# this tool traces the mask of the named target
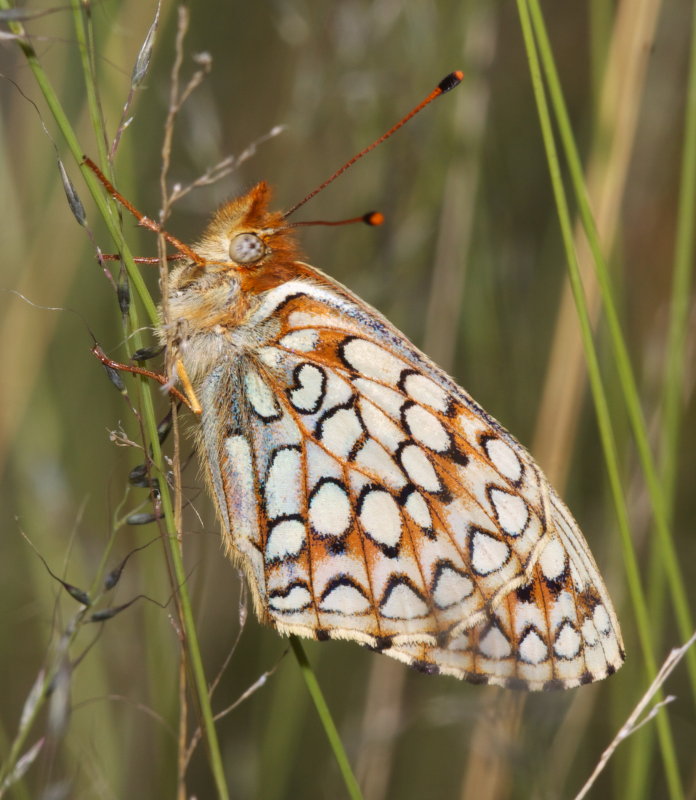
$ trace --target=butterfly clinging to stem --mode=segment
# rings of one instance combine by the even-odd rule
[[[429,673],[448,674],[474,682],[529,689],[569,688],[605,678],[622,664],[624,653],[617,619],[599,571],[575,520],[526,450],[470,396],[372,307],[321,271],[300,260],[295,227],[286,217],[430,102],[459,83],[461,72],[448,75],[420,105],[287,213],[269,211],[270,189],[264,182],[218,209],[197,245],[185,246],[127,203],[88,160],[110,192],[136,215],[141,223],[163,234],[176,247],[180,261],[169,274],[168,306],[159,335],[169,346],[191,408],[200,414],[196,437],[229,554],[245,573],[258,617],[281,633],[321,639],[350,639]]]

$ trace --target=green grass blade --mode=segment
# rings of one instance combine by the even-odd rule
[[[518,0],[518,8],[542,132],[569,270],[569,278],[577,309],[583,344],[586,356],[588,373],[609,480],[618,520],[629,588],[648,677],[652,680],[657,673],[657,665],[653,654],[648,610],[640,579],[640,572],[630,533],[627,508],[620,479],[619,460],[605,391],[602,382],[598,359],[594,344],[591,323],[585,301],[573,239],[573,231],[558,158],[541,72],[529,7],[525,0]],[[666,715],[663,710],[656,717],[670,794],[674,799],[683,797],[673,740]]]
[[[186,634],[187,656],[196,689],[198,703],[205,732],[210,764],[218,795],[223,800],[229,798],[213,717],[186,581],[186,573],[178,544],[172,503],[165,480],[161,480],[161,500],[169,546],[169,552],[174,569],[183,626]],[[157,309],[133,260],[124,238],[105,201],[103,188],[93,173],[83,163],[83,151],[59,100],[28,38],[19,38],[18,42],[53,116],[70,151],[80,168],[97,207],[123,258],[130,278],[151,322],[156,323],[158,319]],[[159,443],[154,405],[149,385],[142,380],[142,413],[156,471],[162,476],[167,472]],[[143,345],[135,303],[131,303],[129,310],[129,323],[133,333],[131,341],[137,349]],[[18,37],[25,37],[20,23],[12,22],[9,27]],[[0,0],[0,9],[12,8],[6,0]]]
[[[348,794],[352,800],[362,800],[362,793],[352,770],[339,735],[318,682],[309,662],[300,640],[295,636],[290,636],[290,642],[309,692],[311,696],[337,763],[341,772]]]
[[[676,487],[677,456],[679,449],[683,411],[683,395],[685,368],[687,361],[688,323],[694,267],[696,210],[696,2],[692,8],[689,76],[687,90],[680,186],[670,314],[670,323],[667,340],[665,386],[663,401],[663,424],[662,461],[663,483],[669,513],[671,517]]]
[[[535,1],[532,5],[532,17],[557,118],[583,225],[592,251],[622,391],[655,515],[656,536],[651,541],[648,584],[648,607],[651,612],[651,628],[654,648],[660,648],[663,626],[665,575],[671,591],[681,636],[687,637],[694,627],[689,607],[686,588],[674,545],[671,524],[676,486],[675,474],[682,413],[683,372],[686,361],[686,337],[693,252],[694,193],[696,188],[696,113],[696,77],[696,22],[692,21],[691,72],[687,104],[677,237],[669,332],[666,351],[667,366],[663,404],[661,469],[657,469],[651,450],[636,383],[619,323],[608,270],[583,184],[581,164],[573,138],[541,14]],[[627,788],[630,797],[646,796],[652,729],[648,729],[634,739]],[[696,699],[696,653],[688,652],[687,665],[693,695]]]
[[[659,465],[667,519],[670,525],[674,526],[674,512],[678,482],[677,477],[684,416],[684,376],[687,370],[688,325],[694,266],[694,223],[696,212],[696,7],[693,8],[692,17],[689,76],[686,91],[685,115],[674,255],[668,331],[665,352],[666,363],[662,400]],[[667,577],[660,553],[661,543],[658,537],[652,537],[649,557],[648,594],[654,629],[658,636],[664,628],[667,587]],[[645,776],[651,760],[651,728],[634,742],[634,756],[626,785],[627,791],[635,793],[637,797],[644,796],[646,781]]]
[[[615,362],[624,400],[652,505],[660,547],[660,554],[666,569],[681,637],[686,641],[693,632],[694,626],[685,585],[668,520],[668,511],[663,489],[651,448],[636,382],[621,327],[608,268],[603,253],[584,185],[582,166],[572,132],[543,20],[537,0],[530,0],[531,16],[560,134],[569,168],[581,219],[593,256]],[[696,701],[696,652],[692,649],[686,654],[693,695]]]

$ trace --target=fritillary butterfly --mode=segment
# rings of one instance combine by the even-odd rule
[[[369,305],[321,271],[300,261],[294,231],[283,213],[269,211],[270,189],[262,183],[218,209],[198,244],[187,248],[170,236],[184,259],[169,275],[169,307],[160,338],[174,343],[181,375],[187,376],[201,409],[197,437],[228,553],[246,574],[258,617],[281,633],[320,639],[350,639],[430,674],[443,673],[474,682],[529,689],[568,688],[606,678],[622,664],[624,653],[618,622],[602,578],[576,522],[526,450],[470,396]]]

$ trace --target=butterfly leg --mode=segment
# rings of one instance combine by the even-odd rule
[[[183,369],[183,364],[178,371],[181,378],[181,370],[186,376],[186,381],[182,380],[187,396],[179,391],[176,387],[170,386],[168,378],[164,375],[143,368],[117,362],[109,358],[103,351],[96,342],[91,351],[110,372],[128,372],[146,377],[156,381],[161,385],[167,387],[169,393],[182,402],[194,413],[201,414],[201,407],[190,384],[190,380]],[[187,395],[190,388],[190,399]]]

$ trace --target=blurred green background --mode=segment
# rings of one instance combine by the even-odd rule
[[[309,229],[301,234],[307,258],[385,313],[530,449],[576,514],[615,600],[629,654],[625,668],[599,686],[530,697],[419,674],[349,643],[306,644],[366,798],[572,798],[647,687],[595,419],[576,346],[574,311],[564,306],[565,264],[516,5],[482,0],[402,3],[395,0],[193,3],[182,75],[195,72],[194,53],[209,52],[213,70],[178,117],[169,179],[186,184],[227,154],[239,154],[279,123],[287,127],[221,183],[192,193],[176,206],[167,228],[183,241],[195,241],[215,205],[264,178],[275,187],[278,208],[291,206],[409,110],[450,70],[462,68],[466,80],[302,209],[297,219],[335,219],[379,209],[388,219],[382,228]],[[109,546],[108,568],[157,535],[157,526],[118,525],[127,514],[148,510],[146,491],[127,487],[127,476],[143,454],[111,440],[120,426],[137,442],[138,429],[130,410],[90,353],[90,328],[106,351],[123,360],[128,354],[114,289],[95,259],[94,245],[69,212],[46,123],[87,210],[89,234],[105,253],[114,250],[18,47],[5,38],[0,51],[0,82],[1,349],[0,444],[2,553],[0,570],[0,754],[9,752],[28,692],[78,607],[46,570],[22,532],[55,573],[80,588],[88,589]],[[622,320],[656,453],[662,441],[662,400],[681,165],[693,6],[684,0],[595,2],[545,3],[544,14],[577,140],[588,163],[593,206],[609,253]],[[42,752],[11,797],[172,797],[176,793],[180,662],[171,586],[159,542],[133,554],[106,605],[144,597],[103,625],[86,625],[70,651],[74,669],[65,677],[67,710],[42,711],[27,744],[46,736]],[[240,798],[341,797],[346,792],[286,641],[256,623],[252,612],[213,699],[215,711],[228,707],[266,671],[278,667],[258,690],[217,724],[231,796]],[[211,681],[235,643],[240,624],[240,580],[222,553],[217,523],[194,458],[184,458],[184,551],[206,671]],[[137,96],[114,163],[118,188],[145,213],[157,217],[162,137],[178,9],[165,1],[149,73]],[[597,341],[619,443],[633,538],[650,592],[654,651],[659,663],[681,639],[659,569],[650,507],[600,320]],[[98,85],[110,137],[129,91],[131,70],[155,12],[150,0],[106,0],[91,6]],[[26,22],[28,32],[87,154],[96,157],[72,15],[63,8]],[[675,541],[693,607],[696,552],[693,324],[683,368],[682,417],[673,508]],[[664,773],[652,722],[622,745],[595,787],[593,797],[667,797]],[[683,663],[668,682],[669,716],[686,796],[696,797],[694,701]],[[187,772],[188,796],[215,796],[203,747],[198,745]],[[156,239],[123,219],[126,237],[136,255],[155,255]],[[142,268],[156,297],[156,269]],[[29,2],[27,10],[50,9],[51,3]],[[168,402],[157,394],[162,417]]]

